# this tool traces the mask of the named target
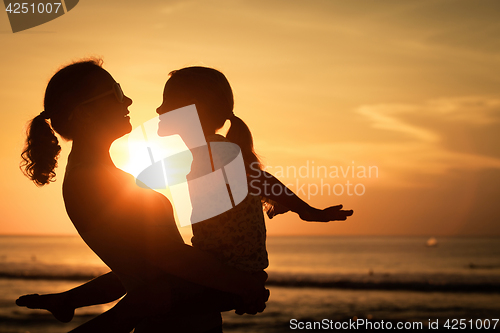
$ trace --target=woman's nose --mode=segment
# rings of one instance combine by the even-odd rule
[[[124,103],[128,106],[129,106],[133,103],[132,99],[127,96],[124,96],[124,100],[123,103]]]

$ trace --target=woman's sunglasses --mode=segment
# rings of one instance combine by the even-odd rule
[[[114,93],[116,98],[119,103],[123,103],[124,98],[124,94],[119,83],[114,83],[112,89],[94,97],[83,102],[78,105],[79,106],[92,102]]]
[[[123,103],[124,99],[124,94],[121,88],[120,84],[115,82],[113,85],[112,89],[107,91],[92,98],[84,101],[78,104],[75,108],[82,105],[90,103],[97,100],[114,93],[115,97],[119,103]],[[73,117],[73,113],[72,112],[68,118],[69,121]]]

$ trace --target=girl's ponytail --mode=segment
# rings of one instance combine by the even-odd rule
[[[254,150],[253,139],[252,135],[249,128],[243,120],[233,114],[229,119],[231,121],[231,125],[229,130],[226,135],[226,138],[233,143],[237,144],[241,149],[246,169],[247,174],[254,174],[257,172],[261,171],[263,167],[257,155]]]
[[[21,166],[24,174],[29,178],[38,186],[43,186],[54,180],[56,174],[54,170],[57,165],[57,159],[61,149],[57,138],[51,126],[45,118],[45,111],[33,118],[28,125],[27,136],[25,148],[21,155],[22,159]]]
[[[231,124],[230,128],[226,135],[226,138],[233,143],[237,144],[241,149],[247,175],[250,176],[260,176],[260,173],[263,171],[264,167],[254,149],[253,142],[253,138],[249,128],[242,119],[233,114],[230,118]],[[261,201],[265,211],[270,211],[276,203],[268,198],[261,196]]]

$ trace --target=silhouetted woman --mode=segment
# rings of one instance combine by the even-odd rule
[[[198,285],[217,289],[231,294],[218,293],[216,297],[204,296],[208,303],[196,302],[190,310],[181,311],[167,318],[163,317],[161,321],[173,331],[198,332],[221,332],[221,320],[218,299],[224,304],[236,299],[233,304],[256,304],[250,308],[262,311],[266,295],[262,282],[249,275],[225,266],[208,254],[184,244],[175,223],[170,202],[161,194],[137,187],[133,177],[115,167],[109,155],[109,148],[113,141],[131,131],[128,108],[133,101],[124,95],[119,85],[108,72],[103,69],[99,61],[92,60],[75,63],[61,69],[51,78],[46,90],[44,102],[44,111],[34,118],[29,125],[26,150],[22,153],[25,173],[40,187],[54,180],[60,147],[54,131],[64,138],[73,142],[63,182],[63,194],[66,210],[77,231],[90,248],[114,271],[97,279],[116,280],[115,274],[121,283],[116,283],[96,301],[94,294],[88,304],[104,303],[120,297],[126,289],[127,294],[115,307],[116,311],[99,317],[89,324],[103,332],[120,331],[120,325],[127,327],[147,316],[170,311],[172,303],[181,304],[191,297],[198,297],[204,289]],[[72,310],[68,312],[61,304],[69,305],[69,309],[86,305],[80,294],[77,304],[71,304],[72,300],[67,298],[51,309],[55,316],[65,321],[70,320],[73,314]],[[143,319],[136,327],[136,332],[158,330],[158,320],[151,319],[154,325]],[[39,297],[38,303],[51,302],[54,299]],[[119,322],[110,318],[120,312]],[[113,327],[107,327],[108,323],[113,323]],[[48,308],[51,304],[41,304]]]

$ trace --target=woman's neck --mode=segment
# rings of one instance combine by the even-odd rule
[[[80,139],[82,140],[75,139],[72,146],[71,153],[71,158],[78,162],[89,163],[97,163],[109,165],[114,165],[110,156],[109,150],[111,145],[111,143],[94,142],[97,140],[88,140]]]

